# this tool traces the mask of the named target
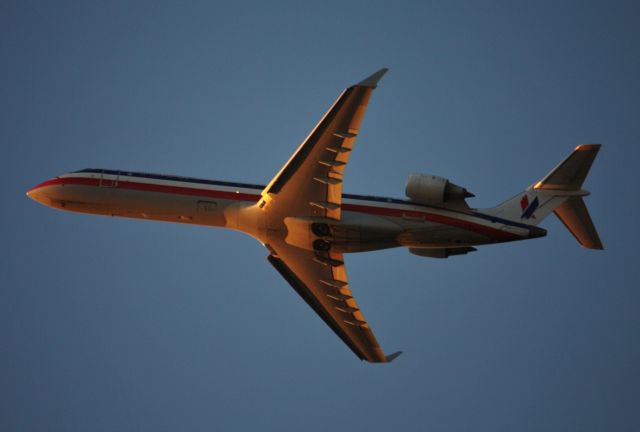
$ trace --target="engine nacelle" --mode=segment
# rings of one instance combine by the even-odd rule
[[[412,201],[424,204],[440,205],[451,202],[462,201],[466,198],[475,196],[464,188],[454,184],[442,177],[426,174],[411,174],[408,179],[406,187],[405,193]]]

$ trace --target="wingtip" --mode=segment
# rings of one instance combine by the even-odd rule
[[[580,144],[576,146],[575,150],[578,151],[587,151],[591,150],[594,151],[598,151],[602,145],[600,144]]]
[[[376,72],[366,78],[356,85],[360,87],[365,87],[376,88],[377,84],[380,80],[387,72],[389,68],[382,68]]]
[[[398,351],[394,353],[387,356],[386,355],[386,360],[387,362],[391,362],[394,360],[403,353],[402,351]]]

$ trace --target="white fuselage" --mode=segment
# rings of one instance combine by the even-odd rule
[[[86,213],[194,224],[234,229],[250,234],[264,244],[268,243],[268,235],[286,235],[287,226],[281,221],[267,223],[260,218],[261,213],[256,205],[265,186],[163,175],[96,169],[87,169],[56,177],[40,184],[28,192],[29,197],[45,205],[64,210]],[[342,219],[331,224],[333,250],[344,252],[359,252],[401,246],[428,248],[461,247],[525,239],[545,235],[546,231],[536,227],[493,217],[475,211],[461,212],[389,198],[343,194]]]

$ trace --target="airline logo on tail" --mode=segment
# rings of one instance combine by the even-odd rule
[[[539,204],[537,196],[530,204],[529,199],[526,193],[521,200],[520,204],[522,212],[521,217],[523,219],[529,219],[533,217],[536,218],[532,215],[538,207]]]

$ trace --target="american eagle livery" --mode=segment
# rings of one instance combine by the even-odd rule
[[[599,144],[578,145],[571,154],[546,176],[514,197],[493,208],[471,209],[465,200],[473,194],[444,178],[426,174],[411,174],[406,185],[406,199],[343,194],[342,187],[344,173],[372,92],[388,69],[382,69],[359,83],[344,90],[289,160],[266,186],[260,185],[106,169],[86,169],[54,177],[27,191],[28,197],[44,205],[67,211],[231,228],[248,234],[263,244],[269,254],[267,259],[313,310],[360,359],[370,362],[391,362],[401,352],[385,355],[351,292],[343,254],[406,246],[410,253],[423,257],[444,258],[476,251],[475,246],[543,237],[548,232],[537,225],[553,212],[585,248],[599,249],[603,247],[582,198],[589,194],[581,187],[599,149]]]

